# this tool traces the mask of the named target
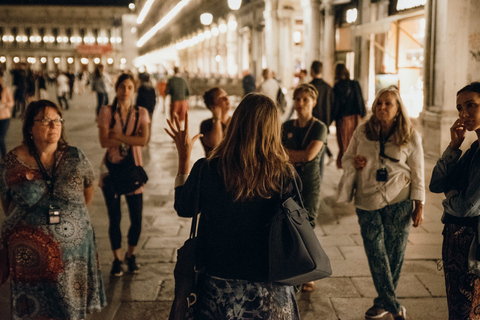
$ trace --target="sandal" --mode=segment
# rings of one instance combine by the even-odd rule
[[[305,292],[311,292],[315,290],[315,285],[313,281],[305,283],[302,286],[302,291]]]

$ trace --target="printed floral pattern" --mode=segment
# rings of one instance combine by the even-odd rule
[[[84,199],[84,189],[93,185],[94,177],[91,165],[80,149],[68,147],[57,160],[53,196],[51,197],[40,172],[24,163],[14,154],[15,150],[7,154],[4,162],[0,164],[0,194],[6,198],[10,198],[12,203],[7,214],[7,218],[2,225],[2,241],[7,244],[9,254],[12,298],[12,319],[84,319],[91,310],[99,310],[107,304],[98,261],[94,231],[89,220],[89,216]],[[61,223],[54,225],[47,225],[47,214],[50,204],[59,207],[61,211]]]
[[[295,320],[299,319],[299,314],[297,305],[295,300],[293,287],[274,283],[264,283],[240,280],[221,279],[204,275],[200,283],[199,299],[196,314],[201,319],[223,319],[227,320],[242,319],[265,319],[288,320]]]

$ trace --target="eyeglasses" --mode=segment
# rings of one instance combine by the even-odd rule
[[[52,122],[55,126],[63,124],[64,121],[66,121],[62,118],[54,119],[45,118],[38,120],[33,120],[39,123],[40,121],[43,126],[51,126]]]

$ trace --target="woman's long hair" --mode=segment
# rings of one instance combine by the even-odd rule
[[[62,118],[62,113],[60,109],[54,102],[47,100],[39,100],[32,102],[27,106],[24,117],[22,129],[23,138],[23,142],[28,148],[30,153],[32,154],[36,151],[36,147],[34,143],[32,134],[31,129],[34,124],[34,117],[40,113],[44,113],[46,108],[49,107],[55,109],[58,115]],[[64,124],[62,124],[61,129],[61,133],[57,149],[61,150],[68,146],[68,144],[65,138],[65,131]]]
[[[258,197],[268,199],[281,190],[283,181],[290,182],[293,170],[281,141],[281,128],[277,108],[274,102],[264,94],[250,93],[240,102],[233,115],[224,138],[218,147],[214,149],[208,160],[219,157],[219,169],[223,177],[227,190],[232,193],[235,201],[246,201]]]
[[[372,106],[372,115],[366,124],[366,135],[369,140],[376,141],[380,139],[381,124],[376,116],[377,104],[379,97],[384,93],[389,93],[395,96],[398,107],[398,114],[395,119],[395,128],[392,137],[395,144],[402,146],[408,143],[412,134],[413,128],[405,106],[401,98],[398,88],[391,86],[380,91],[377,95]]]

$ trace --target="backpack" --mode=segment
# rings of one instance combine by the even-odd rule
[[[281,87],[279,87],[277,94],[277,106],[283,114],[283,112],[285,112],[286,107],[287,103],[286,99]]]

